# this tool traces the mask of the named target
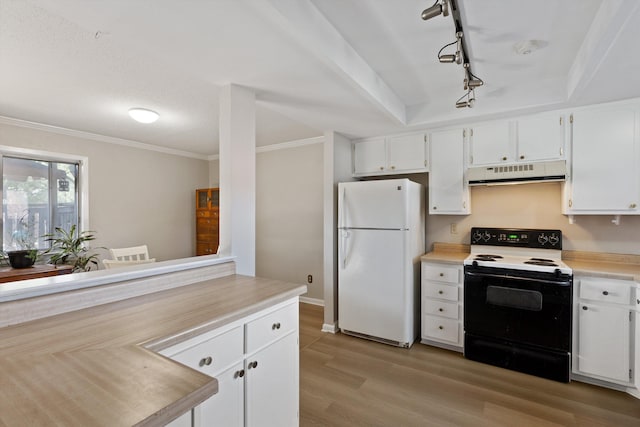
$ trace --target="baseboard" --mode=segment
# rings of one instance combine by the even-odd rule
[[[322,332],[326,332],[334,334],[338,332],[338,329],[337,324],[328,324],[324,323],[322,327]]]
[[[315,298],[300,296],[299,298],[300,302],[318,306],[324,306],[324,300]]]

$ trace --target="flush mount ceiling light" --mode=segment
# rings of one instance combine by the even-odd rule
[[[449,9],[448,5],[447,0],[438,0],[430,7],[429,7],[422,12],[421,16],[423,20],[427,20],[440,15],[447,16],[449,15]]]
[[[128,112],[130,117],[139,122],[147,124],[155,122],[159,118],[159,114],[156,112],[148,109],[142,108],[132,108],[128,110]]]
[[[456,41],[448,44],[441,48],[438,54],[438,61],[441,63],[453,63],[462,64],[464,69],[463,86],[466,93],[456,101],[455,108],[473,107],[475,100],[475,96],[474,89],[484,85],[484,81],[473,74],[471,70],[471,66],[463,31],[459,9],[455,0],[438,0],[433,5],[422,12],[421,19],[426,20],[441,14],[448,16],[450,8],[454,24]],[[443,50],[455,44],[458,46],[455,54],[442,54]]]
[[[515,44],[513,48],[517,55],[528,55],[537,50],[541,47],[541,43],[537,40],[525,40],[519,42]]]

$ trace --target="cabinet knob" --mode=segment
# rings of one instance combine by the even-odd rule
[[[588,311],[588,307],[587,306],[583,306],[582,309],[586,311],[587,309]]]
[[[248,364],[248,369],[255,368],[258,366],[258,362],[257,361],[253,361]]]
[[[502,161],[506,161],[507,159],[507,157],[502,157]]]
[[[444,276],[444,273],[439,273],[439,276],[442,277]]]
[[[213,360],[211,356],[203,358],[199,361],[199,365],[200,367],[204,366],[210,366]]]
[[[606,296],[609,295],[609,292],[605,290],[605,291],[602,292],[602,294]]]
[[[280,329],[281,325],[279,322],[277,323],[272,324],[272,330]]]
[[[394,170],[395,170],[395,166],[391,166],[391,169]]]
[[[637,203],[632,203],[628,206],[632,209],[635,209],[637,205],[635,204]]]
[[[379,169],[381,170],[384,170],[384,167],[382,166],[381,165]]]
[[[525,159],[525,157],[526,156],[522,155],[520,157],[521,161],[523,159]]]
[[[442,330],[445,328],[443,326],[439,326],[439,329]]]
[[[444,311],[443,308],[439,308],[438,310],[439,312],[443,312]]]
[[[239,378],[240,378],[244,377],[245,371],[243,370],[239,370],[234,373],[234,379]]]
[[[439,289],[438,294],[443,294],[443,292],[444,291],[440,290]]]
[[[433,210],[437,210],[437,206],[435,206],[434,205]]]

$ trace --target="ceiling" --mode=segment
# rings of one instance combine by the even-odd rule
[[[314,137],[330,129],[352,138],[407,132],[420,128],[454,124],[494,117],[640,96],[640,59],[635,42],[640,39],[640,3],[635,0],[457,0],[473,72],[486,83],[476,90],[475,108],[455,109],[455,101],[464,94],[462,66],[438,63],[437,52],[455,38],[452,17],[439,16],[423,22],[419,14],[435,0],[121,0],[99,1],[75,0],[0,0],[0,116],[139,142],[200,156],[218,153],[218,98],[223,85],[238,84],[256,93],[256,144],[260,146]],[[148,126],[134,122],[126,115],[130,107],[144,107],[160,112],[160,120]],[[517,54],[515,44],[532,39],[541,47],[527,55]]]

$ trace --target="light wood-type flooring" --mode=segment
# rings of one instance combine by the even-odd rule
[[[407,350],[344,335],[322,333],[323,307],[300,303],[300,426],[581,426],[640,426],[640,400],[623,393],[578,382],[564,384],[467,360],[461,354],[417,343]]]

